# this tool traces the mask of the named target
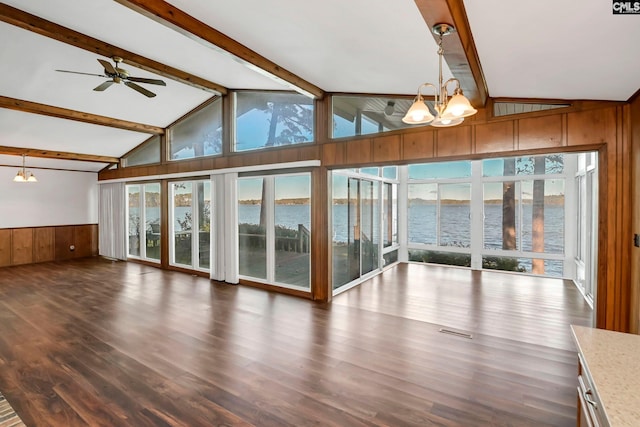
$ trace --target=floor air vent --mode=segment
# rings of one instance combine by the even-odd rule
[[[439,332],[452,335],[461,337],[463,338],[472,339],[472,335],[467,333],[456,331],[449,329],[443,328],[439,328]]]

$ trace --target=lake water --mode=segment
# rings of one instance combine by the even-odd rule
[[[470,209],[468,205],[442,205],[441,218],[440,245],[470,248]],[[409,241],[415,243],[436,244],[436,205],[414,205],[408,209]],[[557,205],[545,206],[544,239],[545,252],[562,254],[564,249],[564,207]],[[486,204],[484,208],[484,249],[502,249],[502,206],[498,204]],[[276,224],[296,230],[300,223],[311,230],[309,205],[275,205]],[[333,205],[333,241],[346,243],[348,239],[348,205]],[[532,205],[524,205],[522,217],[522,241],[517,244],[525,251],[532,251]],[[241,205],[237,206],[239,223],[259,223],[260,205]],[[373,229],[372,223],[378,223],[378,213],[374,212],[372,218],[363,220],[362,230],[373,230],[368,234],[375,243],[379,240],[378,229]],[[546,262],[548,275],[562,276],[562,261]],[[159,208],[147,208],[147,219],[159,219]],[[183,218],[185,212],[190,208],[177,208],[178,218]],[[530,260],[521,260],[523,265],[530,271]],[[517,228],[520,229],[520,219],[516,218]],[[176,221],[176,230],[180,226]],[[351,224],[356,223],[352,217]]]

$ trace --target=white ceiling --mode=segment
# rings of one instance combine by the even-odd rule
[[[327,0],[320,2],[244,0],[240,1],[204,0],[170,0],[169,2],[327,92],[413,94],[421,82],[437,82],[437,45],[413,0]],[[536,1],[514,0],[507,5],[501,0],[465,1],[464,5],[491,97],[626,100],[640,88],[640,58],[634,45],[640,38],[640,16],[612,16],[610,3],[599,0]],[[96,54],[0,22],[0,95],[161,127],[167,126],[214,94],[125,65],[133,76],[165,79],[167,87],[145,86],[158,94],[151,100],[120,84],[101,92],[92,91],[104,78],[54,72],[60,69],[102,74]],[[287,89],[286,87],[212,48],[153,21],[111,0],[4,0],[6,4],[135,53],[233,89]],[[148,138],[149,134],[0,109],[0,145],[120,157]],[[97,171],[105,164],[28,158],[28,166]],[[0,165],[13,164],[5,156],[1,156]],[[452,76],[445,67],[445,78]]]

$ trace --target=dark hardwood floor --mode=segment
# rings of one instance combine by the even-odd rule
[[[0,269],[0,390],[28,426],[222,426],[245,425],[268,426],[571,426],[575,425],[577,360],[570,337],[569,323],[590,325],[591,312],[573,285],[564,281],[418,265],[401,265],[341,295],[328,305],[253,288],[213,283],[206,279],[141,265],[94,258]],[[473,339],[438,332],[443,327],[473,334]]]

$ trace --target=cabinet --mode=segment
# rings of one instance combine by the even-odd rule
[[[585,368],[585,364],[580,354],[579,356],[578,386],[577,389],[578,399],[577,403],[578,412],[577,416],[578,422],[578,427],[604,427],[609,425],[601,412],[601,405],[598,394],[594,391],[592,380],[589,373]]]
[[[637,357],[640,353],[640,339],[638,335],[572,325],[572,329],[578,353],[577,401],[578,405],[577,420],[579,427],[605,427],[640,426],[640,374],[640,361]]]

